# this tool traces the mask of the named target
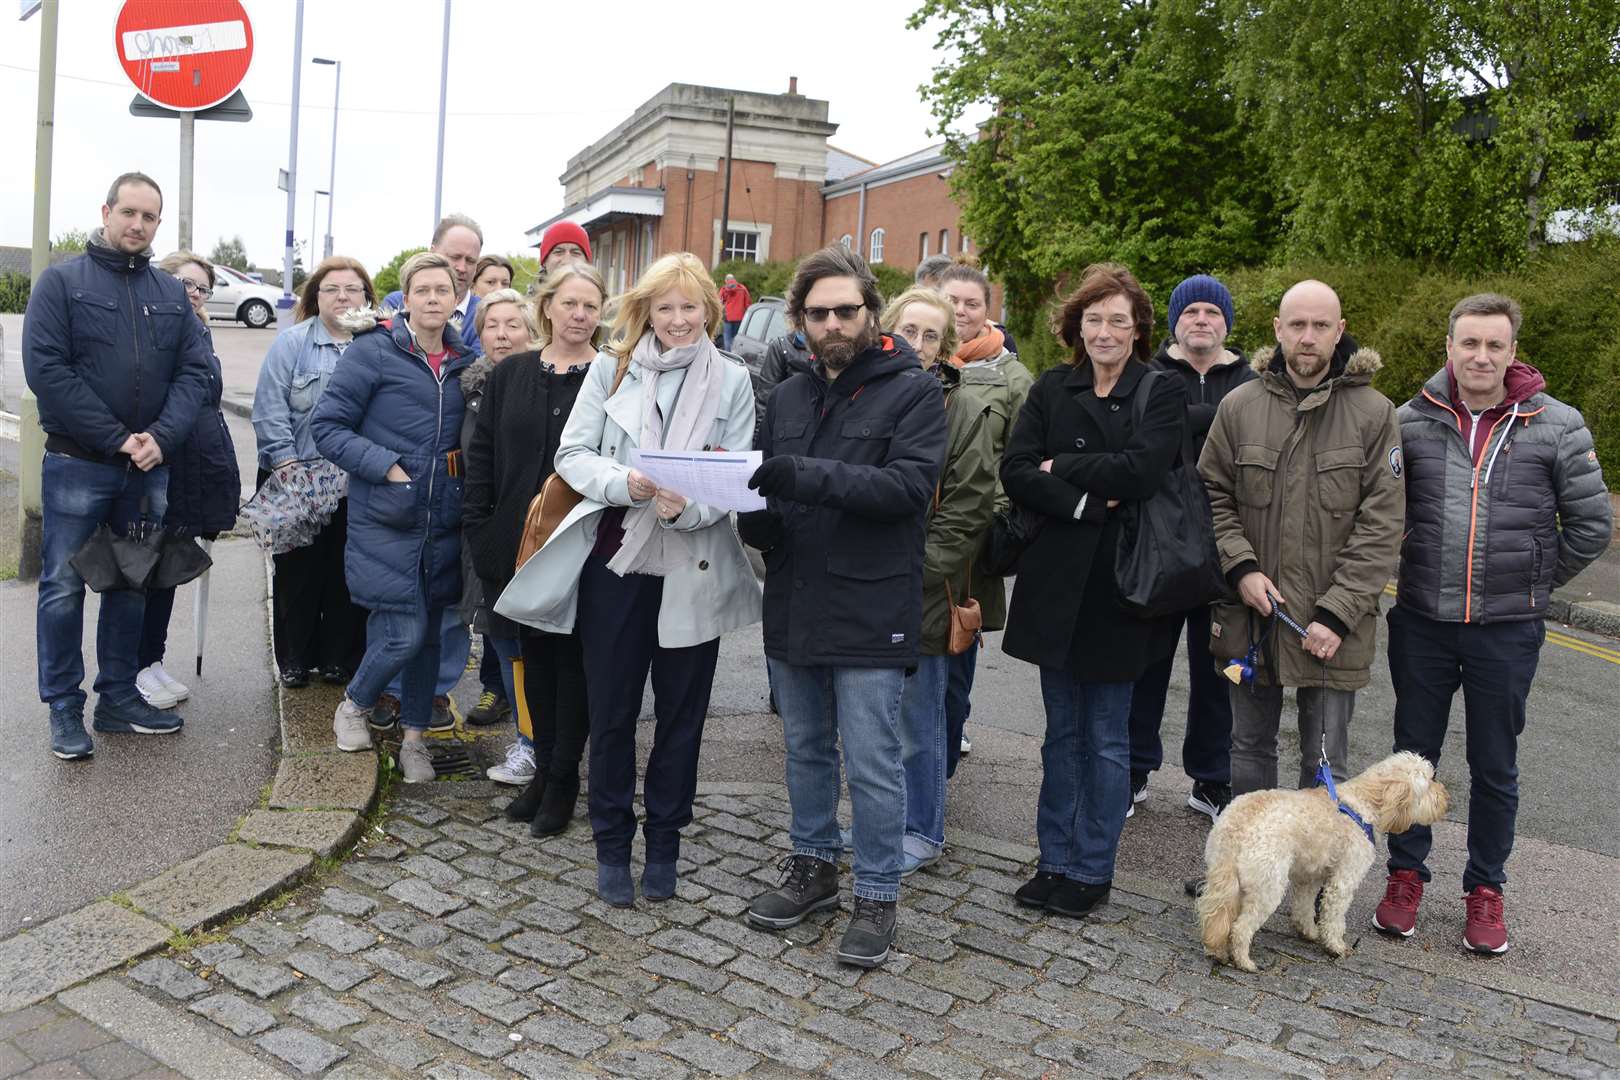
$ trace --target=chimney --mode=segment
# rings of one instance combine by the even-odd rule
[[[790,76],[788,92],[789,95],[797,95],[798,93],[796,76]]]

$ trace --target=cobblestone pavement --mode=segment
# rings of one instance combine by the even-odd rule
[[[580,820],[564,835],[539,842],[498,814],[505,798],[457,798],[456,785],[436,784],[428,796],[395,799],[382,823],[341,866],[199,946],[153,956],[54,1001],[0,1018],[0,1076],[174,1077],[159,1061],[194,1032],[212,1045],[213,1075],[427,1076],[431,1080],[598,1075],[650,1078],[829,1075],[837,1078],[1131,1076],[1620,1076],[1616,1023],[1468,983],[1354,956],[1334,963],[1305,942],[1263,931],[1256,976],[1212,966],[1199,952],[1191,908],[1116,890],[1110,903],[1082,922],[1038,915],[1015,906],[1010,894],[1029,872],[1027,848],[986,838],[955,837],[945,860],[909,879],[903,892],[897,955],[870,973],[832,961],[848,912],[825,913],[782,935],[755,932],[741,918],[749,899],[778,880],[775,864],[787,848],[788,804],[780,794],[702,794],[684,841],[677,899],[618,911],[597,901],[589,828]],[[169,1022],[177,1033],[147,1055],[127,1029]],[[81,1014],[125,1032],[122,1042]]]

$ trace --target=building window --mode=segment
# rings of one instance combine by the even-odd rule
[[[844,234],[839,241],[844,250],[848,252],[852,250],[853,242],[853,237],[849,234]]]
[[[949,229],[941,229],[939,235],[940,249],[941,253],[949,254],[950,250],[950,236]]]
[[[965,254],[970,251],[970,239],[964,234],[961,239],[961,252]]]
[[[919,240],[920,248],[920,260],[929,258],[930,233],[922,232]]]
[[[760,233],[751,231],[728,231],[721,255],[722,260],[736,259],[753,262],[759,262],[759,249]]]
[[[874,228],[870,235],[870,240],[868,262],[874,264],[883,262],[883,256],[885,236],[885,230],[881,228]]]

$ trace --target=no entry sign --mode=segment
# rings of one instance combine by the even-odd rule
[[[119,61],[138,92],[156,104],[177,111],[201,111],[228,99],[243,81],[253,55],[253,35],[248,16],[239,0],[125,0],[116,22],[115,40]]]

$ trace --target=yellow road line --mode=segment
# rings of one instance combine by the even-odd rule
[[[1599,659],[1620,665],[1620,650],[1595,644],[1549,629],[1546,635],[1546,642]],[[1396,595],[1396,588],[1391,584],[1387,584],[1382,591],[1393,599]]]

